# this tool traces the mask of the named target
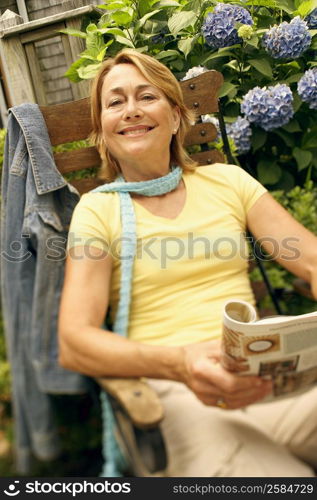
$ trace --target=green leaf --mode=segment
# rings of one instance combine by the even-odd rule
[[[246,40],[246,44],[251,46],[257,48],[259,43],[259,38],[255,35],[254,35],[248,40]]]
[[[312,129],[305,133],[302,139],[302,142],[301,147],[304,149],[312,148],[316,147],[317,127],[317,126],[315,127],[312,128]]]
[[[248,62],[258,71],[262,74],[270,78],[273,78],[272,69],[270,63],[265,59],[250,59]]]
[[[233,84],[230,82],[224,82],[219,90],[218,95],[219,98],[223,97],[227,95],[234,90],[236,90],[237,87]]]
[[[117,28],[101,28],[99,31],[103,34],[117,35],[125,37],[125,33],[121,29]]]
[[[294,4],[293,0],[279,0],[278,3],[278,7],[289,14],[292,14],[294,10]]]
[[[258,175],[259,181],[263,184],[276,184],[279,180],[281,176],[282,172],[281,168],[275,163],[271,160],[262,160],[258,163],[257,168]]]
[[[301,106],[302,105],[302,101],[298,95],[297,93],[293,93],[293,106],[294,112],[297,112]]]
[[[284,82],[288,83],[292,83],[300,81],[298,80],[304,75],[301,73],[298,73],[294,74],[284,80]],[[280,83],[282,83],[281,81]]]
[[[138,2],[138,8],[140,13],[140,17],[143,17],[144,15],[152,10],[152,6],[153,2],[150,0],[142,0],[142,2]]]
[[[172,49],[170,50],[162,51],[159,53],[155,55],[155,58],[159,60],[168,57],[179,57],[179,52],[176,50],[172,50]]]
[[[83,38],[85,39],[87,35],[83,32],[82,31],[70,28],[66,28],[66,29],[59,30],[60,33],[68,34],[74,36],[78,37]]]
[[[252,6],[255,5],[266,7],[270,7],[275,8],[277,7],[276,2],[275,0],[250,0],[246,2],[243,3],[246,5]],[[280,5],[280,2],[279,3]]]
[[[125,45],[131,48],[135,48],[135,47],[132,41],[129,39],[125,37],[118,35],[116,35],[115,38],[115,40],[119,43],[123,45]]]
[[[267,132],[262,129],[258,128],[254,128],[252,135],[252,148],[253,152],[254,152],[261,148],[266,143],[267,137]]]
[[[193,36],[195,37],[191,37],[184,39],[178,41],[178,47],[181,52],[182,51],[186,58],[187,56],[190,52],[191,51],[194,44],[197,39],[197,36]]]
[[[102,35],[97,31],[93,32],[91,32],[91,31],[87,33],[86,45],[87,49],[84,53],[85,55],[89,55],[95,58],[96,58],[100,51],[101,50],[102,50],[105,45]]]
[[[78,74],[81,79],[91,79],[95,77],[102,63],[101,62],[99,63],[93,64],[85,66],[78,68]]]
[[[197,19],[197,14],[193,11],[181,11],[183,12],[178,12],[173,15],[168,21],[168,26],[171,33],[175,34],[179,33],[182,29],[186,28],[194,24]]]
[[[295,119],[293,119],[287,124],[282,127],[282,128],[288,132],[292,133],[297,132],[301,132],[301,128],[297,120]]]
[[[218,50],[218,51],[212,54],[207,56],[206,58],[201,61],[201,64],[204,65],[207,61],[219,58],[226,57],[232,57],[233,55],[233,53],[229,50]]]
[[[86,27],[86,32],[88,33],[92,33],[97,31],[98,29],[96,25],[97,24],[91,23]]]
[[[170,61],[169,65],[170,63],[171,68],[176,69],[178,71],[182,71],[184,67],[184,62],[180,59],[176,59],[171,61]]]
[[[126,7],[126,3],[124,2],[107,2],[104,6],[102,5],[98,5],[98,8],[102,8],[106,10],[113,10],[122,9]]]
[[[161,11],[157,9],[153,11],[148,13],[142,17],[142,18],[138,20],[137,25],[138,28],[142,27],[146,22],[146,21],[157,13]]]
[[[274,130],[274,133],[280,137],[281,137],[284,142],[288,147],[292,148],[295,146],[295,142],[293,137],[289,133],[284,131],[280,129],[276,130]]]
[[[292,152],[296,160],[298,166],[298,170],[300,171],[308,166],[311,162],[313,157],[311,152],[306,150],[305,150],[295,147]]]
[[[317,3],[316,1],[308,0],[303,2],[299,5],[297,12],[303,17],[307,16],[316,6],[317,8]]]
[[[158,2],[154,3],[153,7],[162,9],[160,8],[177,7],[181,5],[177,2],[173,0],[161,0]]]
[[[81,81],[82,80],[79,76],[78,71],[78,69],[86,64],[86,62],[84,58],[80,58],[72,64],[64,74],[70,81],[77,83]]]
[[[114,12],[112,15],[112,17],[116,23],[116,24],[124,26],[128,26],[132,21],[132,17],[128,12],[120,11],[122,12],[117,11],[119,12]]]

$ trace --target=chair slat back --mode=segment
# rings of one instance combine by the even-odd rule
[[[54,105],[40,107],[45,120],[52,145],[54,146],[80,140],[87,139],[91,131],[90,98],[86,98],[75,101]],[[218,72],[213,70],[204,73],[194,78],[180,82],[186,105],[191,109],[195,110],[198,116],[218,112],[218,91],[223,82],[223,76]],[[225,161],[222,153],[216,150],[209,150],[207,143],[211,142],[217,137],[217,131],[213,123],[201,123],[197,122],[191,128],[185,139],[185,146],[203,145],[204,151],[190,155],[201,165]],[[99,166],[101,162],[99,154],[94,146],[75,150],[54,153],[54,157],[57,167],[63,175],[88,168]],[[91,178],[71,181],[81,194],[95,187],[102,182],[95,178]]]

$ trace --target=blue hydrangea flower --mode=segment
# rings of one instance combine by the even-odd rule
[[[310,46],[311,40],[311,36],[308,29],[307,23],[298,16],[289,23],[283,21],[279,26],[274,26],[265,33],[262,39],[262,44],[272,57],[277,59],[282,58],[297,58],[301,56],[306,49]]]
[[[317,109],[317,67],[313,67],[312,69],[307,70],[299,81],[297,85],[297,89],[299,95],[303,101],[308,103],[310,109]]]
[[[312,29],[317,29],[317,8],[315,8],[305,19],[309,28]]]
[[[234,123],[225,125],[227,134],[234,142],[237,150],[238,155],[248,152],[251,146],[251,140],[252,133],[249,122],[245,118],[239,117]],[[218,143],[221,139],[221,135],[219,121],[217,118],[209,114],[201,115],[202,123],[212,123],[216,127],[217,131],[217,135],[213,142]]]
[[[208,14],[204,21],[202,28],[202,32],[208,45],[214,48],[218,48],[227,47],[242,42],[242,38],[239,37],[237,32],[236,25],[238,23],[249,25],[253,24],[252,18],[248,10],[240,6],[220,3],[218,3],[213,12]]]
[[[241,104],[241,112],[246,115],[248,121],[257,125],[267,131],[280,127],[288,123],[293,116],[294,112],[292,105],[293,99],[292,93],[289,87],[284,84],[277,84],[277,85],[263,88],[257,87],[253,88],[245,95]]]
[[[208,69],[204,67],[200,66],[197,66],[190,68],[185,75],[181,80],[185,80],[190,79],[196,77],[205,72],[209,70]]]
[[[247,153],[251,147],[251,140],[252,132],[249,121],[243,117],[239,116],[236,121],[231,124],[226,124],[227,135],[232,138],[236,146],[238,155]]]

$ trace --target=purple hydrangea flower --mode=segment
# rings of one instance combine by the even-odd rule
[[[317,67],[313,67],[312,69],[307,70],[299,81],[297,85],[298,94],[304,102],[308,103],[310,109],[317,109]]]
[[[279,26],[274,26],[265,33],[262,40],[262,44],[272,57],[277,59],[282,58],[299,58],[309,46],[311,42],[311,36],[307,27],[307,23],[298,16],[289,23],[283,21]]]
[[[204,67],[200,66],[197,66],[190,68],[182,79],[181,79],[182,81],[190,79],[198,76],[207,71],[208,71],[208,69]]]
[[[293,99],[292,93],[289,87],[284,84],[277,84],[277,85],[263,88],[257,87],[253,88],[245,95],[241,104],[241,112],[246,115],[248,121],[257,125],[267,131],[280,127],[288,123],[293,116],[294,112],[292,105]]]
[[[230,46],[244,41],[238,35],[236,25],[238,23],[249,25],[253,24],[252,18],[248,10],[240,6],[220,3],[218,3],[213,12],[208,14],[204,21],[202,28],[202,32],[208,45],[214,48],[220,48]]]
[[[251,147],[251,142],[252,132],[249,121],[243,117],[239,116],[236,121],[231,124],[226,125],[227,135],[232,138],[236,146],[238,155],[247,153]]]
[[[309,28],[312,29],[317,29],[317,8],[315,8],[305,19]]]

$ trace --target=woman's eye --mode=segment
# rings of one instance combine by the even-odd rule
[[[154,100],[155,98],[156,97],[150,94],[144,94],[146,95],[142,95],[141,98],[143,100]]]
[[[122,101],[118,99],[111,101],[108,105],[108,107],[111,107],[116,106],[120,104],[121,104]]]

